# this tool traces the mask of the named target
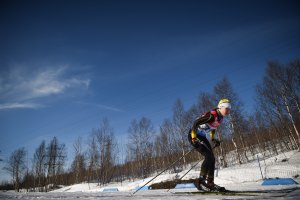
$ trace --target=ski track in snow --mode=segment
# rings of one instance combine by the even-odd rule
[[[74,192],[64,193],[60,192],[44,193],[27,193],[5,192],[0,192],[0,200],[15,200],[19,199],[30,200],[35,200],[46,199],[53,200],[57,199],[72,200],[78,199],[79,200],[94,200],[99,199],[104,200],[108,200],[112,199],[117,200],[156,200],[160,199],[167,200],[186,200],[209,199],[299,199],[300,194],[300,190],[299,186],[297,190],[288,194],[278,195],[274,197],[274,195],[268,193],[257,196],[233,196],[227,195],[229,196],[215,195],[209,195],[177,194],[173,194],[164,190],[146,191],[141,191],[133,196],[128,192],[107,193],[97,192],[99,193],[83,192]]]

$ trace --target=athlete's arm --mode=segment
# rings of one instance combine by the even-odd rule
[[[215,134],[216,130],[214,129],[210,131],[210,137],[212,141],[216,139],[215,136]]]
[[[214,120],[214,115],[210,113],[207,113],[207,114],[201,117],[199,117],[194,121],[191,132],[191,137],[192,139],[196,139],[197,138],[197,134],[196,134],[198,126],[202,125],[203,124],[210,123],[208,122],[213,122]]]

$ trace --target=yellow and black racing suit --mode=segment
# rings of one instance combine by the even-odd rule
[[[212,149],[216,145],[214,144],[219,144],[219,140],[216,139],[215,135],[215,131],[222,121],[223,117],[219,111],[218,109],[215,109],[211,111],[206,113],[200,117],[197,118],[193,124],[189,134],[188,133],[188,138],[190,142],[196,149],[199,152],[204,156],[204,160],[201,167],[200,176],[209,178],[208,179],[208,180],[213,181],[214,177],[215,163],[215,157]]]

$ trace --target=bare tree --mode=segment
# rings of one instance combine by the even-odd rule
[[[15,190],[19,192],[20,188],[20,184],[22,180],[23,174],[26,169],[26,162],[25,160],[26,156],[26,152],[24,148],[20,148],[11,153],[10,157],[6,166],[4,169],[8,171],[11,175],[13,180]]]
[[[153,140],[154,128],[152,124],[151,120],[144,117],[142,117],[139,121],[135,120],[132,121],[128,131],[129,132],[127,148],[127,160],[130,161],[137,161],[137,165],[132,168],[132,173],[136,176],[141,177],[145,177],[150,174],[151,170],[153,170],[153,162],[152,164],[153,156]]]
[[[155,152],[155,156],[157,160],[156,163],[157,169],[164,168],[173,162],[173,161],[176,157],[173,156],[176,155],[176,151],[178,151],[176,140],[176,139],[172,133],[174,133],[173,126],[171,121],[166,119],[164,121],[160,127],[160,131],[158,135],[156,136],[154,146]]]
[[[71,169],[75,177],[74,178],[75,183],[79,183],[83,181],[84,179],[85,171],[86,167],[85,158],[84,154],[82,150],[82,138],[80,137],[78,137],[75,141],[73,145],[74,151],[74,159],[71,165]]]
[[[88,146],[88,163],[89,161],[88,168],[88,182],[92,181],[97,179],[97,181],[99,176],[98,173],[98,169],[99,157],[99,151],[97,147],[97,144],[95,134],[91,134],[89,139]],[[93,131],[94,133],[94,130]]]
[[[66,159],[66,151],[65,144],[60,144],[57,138],[55,136],[50,142],[50,143],[47,147],[47,164],[46,162],[47,168],[47,180],[48,184],[53,184],[53,186],[56,186],[58,182],[57,178],[59,177],[57,176],[63,173],[63,169],[64,163]]]
[[[292,62],[286,65],[276,62],[269,62],[262,84],[257,85],[257,100],[260,109],[267,118],[266,118],[271,126],[275,129],[277,134],[278,134],[277,138],[279,139],[281,133],[284,132],[289,136],[290,142],[294,141],[299,149],[300,140],[299,129],[296,122],[300,120],[299,99],[300,88],[298,84],[299,80],[297,74],[299,75],[300,60]],[[280,139],[287,147],[286,139]],[[281,128],[277,127],[277,123],[281,124]]]
[[[94,135],[97,143],[99,155],[99,167],[98,165],[99,184],[104,184],[108,182],[112,179],[113,175],[113,167],[115,162],[116,156],[116,142],[113,129],[110,125],[108,119],[104,118],[101,123],[99,129],[94,130]]]
[[[216,107],[216,103],[217,101],[216,96],[207,92],[201,92],[203,93],[199,93],[201,94],[199,95],[197,104],[196,104],[199,111],[199,113],[203,113],[211,110]]]
[[[188,116],[184,109],[184,107],[182,101],[179,99],[177,99],[173,107],[173,124],[174,136],[177,135],[179,140],[178,141],[178,145],[180,148],[183,156],[189,146],[188,142],[187,137],[188,132],[191,126],[189,126],[190,121],[188,120]],[[183,163],[186,164],[186,158],[184,156],[183,160]]]
[[[33,159],[33,172],[37,180],[37,186],[40,192],[43,191],[42,185],[43,187],[45,183],[45,181],[46,163],[46,146],[45,141],[42,141],[38,148],[35,151]]]
[[[238,162],[241,164],[242,162],[241,151],[244,156],[245,159],[248,160],[248,158],[246,154],[246,149],[247,145],[243,135],[246,131],[244,130],[247,130],[247,124],[245,118],[245,113],[243,110],[243,105],[238,96],[233,90],[232,86],[227,78],[225,78],[215,85],[214,90],[216,94],[217,99],[224,99],[222,98],[230,99],[233,108],[230,115],[227,119],[224,119],[224,126],[227,130],[222,129],[224,134],[226,130],[228,132],[230,133],[231,139],[236,151],[237,157]]]

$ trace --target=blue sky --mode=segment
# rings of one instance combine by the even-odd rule
[[[229,78],[249,113],[254,109],[254,87],[261,79],[268,61],[275,60],[286,62],[299,57],[300,49],[300,7],[297,1],[115,1],[0,1],[0,127],[0,157],[6,159],[12,151],[20,147],[27,147],[29,160],[35,149],[43,139],[49,140],[56,135],[61,142],[66,143],[71,161],[72,144],[78,136],[87,138],[93,128],[97,128],[104,117],[108,118],[114,128],[118,141],[124,141],[131,120],[144,116],[150,118],[157,129],[164,118],[170,117],[173,104],[177,98],[181,98],[187,108],[195,102],[200,91],[212,91],[213,86],[225,76]],[[7,179],[5,173],[1,168],[0,179]]]

